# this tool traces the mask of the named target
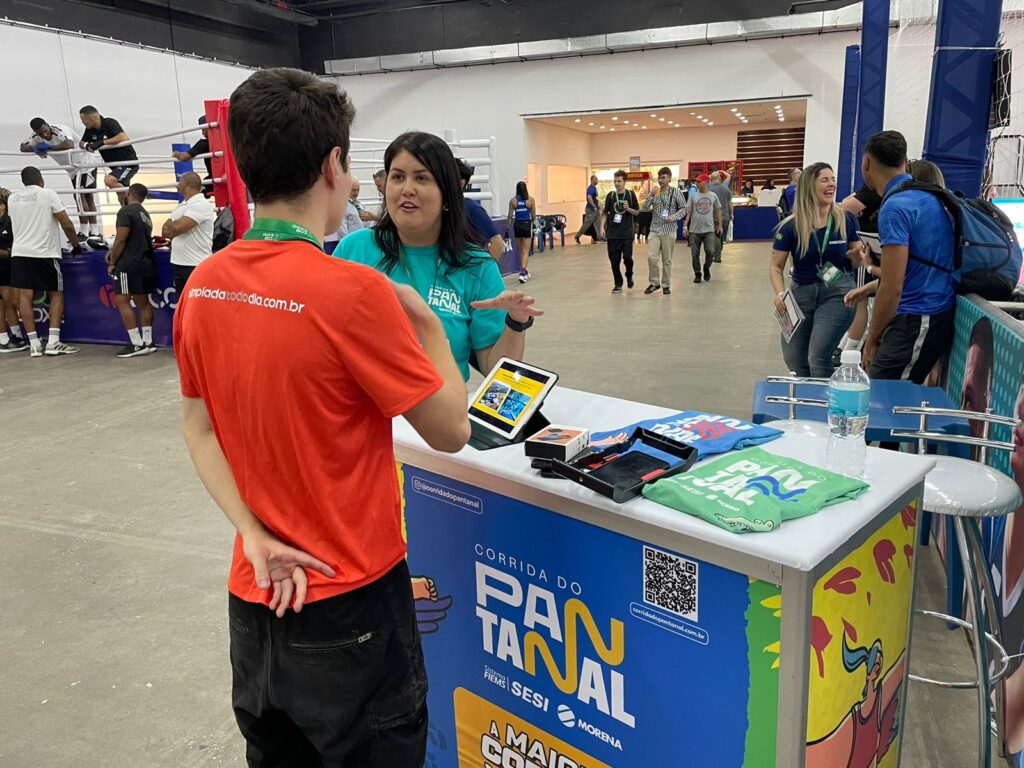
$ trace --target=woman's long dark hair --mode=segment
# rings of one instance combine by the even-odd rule
[[[526,182],[524,181],[519,181],[516,186],[516,196],[520,198],[525,201],[529,198],[529,194]]]
[[[387,148],[384,158],[385,171],[389,176],[393,159],[403,151],[409,152],[429,170],[440,190],[442,199],[441,226],[438,244],[440,258],[445,267],[444,274],[449,275],[456,270],[483,261],[483,257],[473,252],[477,249],[468,241],[468,230],[463,193],[461,189],[459,167],[450,147],[438,136],[423,132],[407,132],[396,138]],[[402,244],[395,224],[386,207],[374,231],[375,240],[383,254],[378,266],[385,274],[389,274],[399,262]]]

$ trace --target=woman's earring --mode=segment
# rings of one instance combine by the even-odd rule
[[[445,203],[442,207],[443,212],[444,211],[448,211],[449,210],[449,206],[446,204]]]

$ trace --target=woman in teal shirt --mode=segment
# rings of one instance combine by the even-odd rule
[[[470,243],[458,165],[450,148],[439,136],[421,132],[408,132],[398,137],[387,149],[384,158],[386,174],[384,214],[375,228],[354,232],[340,242],[334,256],[376,268],[396,282],[411,285],[439,317],[464,377],[469,379],[471,354],[475,353],[479,369],[488,373],[502,356],[522,360],[525,354],[525,332],[542,313],[534,307],[534,300],[519,291],[507,291],[497,265],[489,255]]]

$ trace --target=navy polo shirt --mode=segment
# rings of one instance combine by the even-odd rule
[[[472,243],[486,247],[492,238],[499,234],[490,216],[477,200],[465,198],[465,208],[470,231],[469,234],[472,239]]]
[[[818,272],[823,263],[831,263],[843,272],[852,273],[853,267],[847,256],[849,245],[859,239],[857,233],[858,226],[857,219],[852,213],[845,213],[846,237],[842,236],[837,225],[833,222],[823,256],[821,252],[821,243],[825,238],[827,226],[811,231],[811,241],[804,252],[800,252],[794,219],[789,218],[778,228],[772,250],[790,253],[793,261],[792,280],[797,285],[813,285],[818,279]]]
[[[918,190],[909,190],[890,195],[893,189],[912,178],[909,174],[902,174],[889,181],[885,190],[885,198],[879,213],[878,222],[881,246],[906,246],[910,255],[933,262],[950,270],[954,267],[953,251],[954,247],[952,222],[941,202],[933,194]],[[951,273],[909,258],[898,313],[923,316],[941,313],[952,308],[956,300],[956,283]]]

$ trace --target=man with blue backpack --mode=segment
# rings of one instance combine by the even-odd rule
[[[864,364],[873,378],[923,381],[952,343],[957,293],[974,293],[990,300],[1010,300],[1021,272],[1022,253],[1010,220],[996,207],[984,199],[969,199],[938,186],[912,180],[906,172],[907,146],[903,136],[891,130],[873,135],[866,144],[862,166],[865,182],[884,198],[877,222],[882,250],[880,283],[864,352]]]

